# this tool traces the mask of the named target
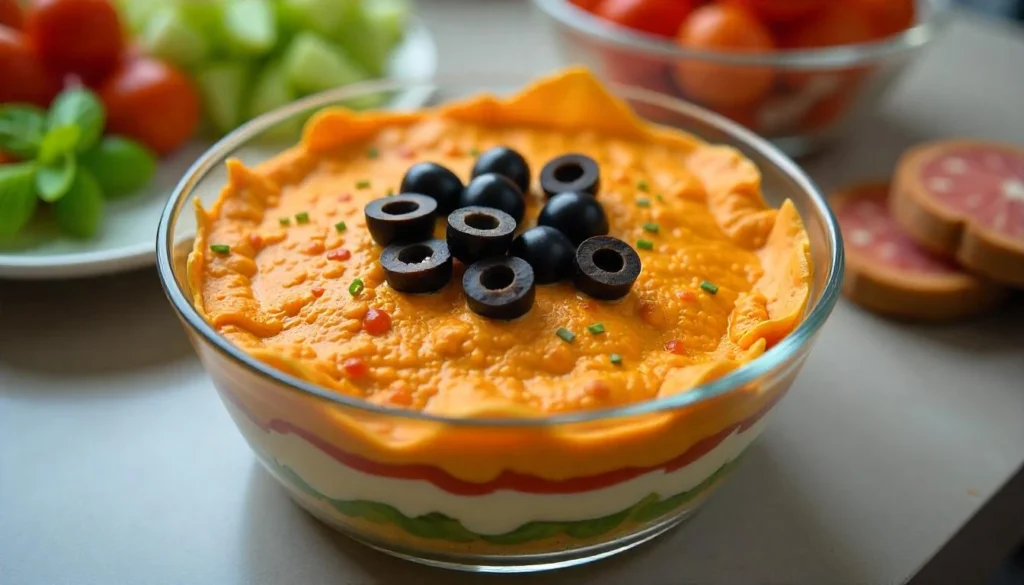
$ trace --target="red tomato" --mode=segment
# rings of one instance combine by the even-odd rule
[[[151,58],[138,58],[122,64],[99,88],[99,94],[107,110],[107,128],[109,132],[136,139],[160,155],[165,155],[177,149],[194,134],[200,120],[200,99],[191,81],[181,72],[166,64]]]
[[[875,38],[884,38],[900,33],[913,25],[916,18],[916,5],[914,0],[850,0],[853,5],[859,8],[868,16]]]
[[[734,4],[750,11],[759,19],[767,23],[777,23],[788,22],[808,16],[819,10],[823,9],[827,4],[841,1],[843,0],[721,0],[722,2]]]
[[[58,80],[50,74],[30,46],[27,38],[21,32],[0,25],[0,103],[13,102],[23,102],[30,103],[46,108],[60,88]]]
[[[0,25],[20,30],[23,25],[23,15],[21,7],[18,0],[0,0]]]
[[[717,107],[729,107],[748,104],[764,96],[771,88],[774,78],[774,71],[768,67],[747,67],[690,59],[676,64],[675,77],[682,89],[691,97],[706,104]],[[728,52],[768,52],[774,49],[774,42],[768,30],[747,11],[730,4],[709,4],[696,10],[684,24],[678,38],[678,43],[684,47],[698,50]]]
[[[0,150],[0,165],[9,164],[18,162],[18,159],[7,153]]]
[[[594,10],[597,15],[605,19],[631,29],[665,37],[674,37],[682,24],[693,10],[693,0],[602,0]]]
[[[598,6],[604,0],[570,0],[571,3],[589,12],[594,12]]]
[[[872,40],[873,34],[871,25],[865,12],[847,3],[833,0],[826,9],[812,18],[799,22],[785,32],[780,39],[782,46],[789,48],[819,48],[860,43]],[[896,0],[881,0],[887,2]]]
[[[345,359],[342,363],[342,371],[350,378],[361,378],[369,373],[369,367],[362,358],[355,357]]]
[[[371,335],[378,336],[385,334],[391,329],[392,324],[392,320],[390,316],[387,312],[370,307],[363,321],[364,330]]]
[[[58,72],[77,74],[89,81],[99,80],[116,67],[124,47],[122,28],[116,11],[109,0],[32,0],[26,13],[25,29],[46,64]]]

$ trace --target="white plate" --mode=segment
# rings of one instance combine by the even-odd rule
[[[143,267],[154,264],[157,223],[166,202],[174,187],[189,167],[212,143],[197,140],[189,143],[162,162],[153,181],[145,192],[122,200],[110,202],[106,207],[103,224],[97,236],[87,241],[77,240],[60,235],[54,224],[37,220],[11,243],[0,244],[0,278],[19,279],[56,279],[104,275]],[[437,49],[431,33],[420,21],[413,19],[406,33],[405,39],[392,56],[387,73],[389,77],[401,79],[430,79],[437,71]],[[414,108],[425,104],[432,95],[421,90],[403,93],[390,105],[401,108]]]

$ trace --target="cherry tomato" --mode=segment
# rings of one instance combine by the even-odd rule
[[[122,28],[116,11],[109,0],[32,0],[28,8],[25,21],[25,30],[39,51],[42,58],[47,65],[60,73],[74,73],[89,81],[98,80],[113,70],[117,65],[124,46]]]
[[[200,102],[197,92],[192,83],[184,74],[171,66],[151,58],[141,57],[122,64],[99,88],[99,94],[107,110],[107,128],[111,133],[126,136],[137,140],[161,155],[165,155],[177,149],[194,134],[200,119]]]
[[[847,3],[834,0],[829,3],[827,8],[813,17],[795,24],[780,37],[781,44],[788,48],[819,48],[860,43],[872,40],[873,32],[866,13],[857,7]],[[896,0],[881,0],[887,2]]]
[[[913,25],[916,18],[916,5],[914,0],[850,0],[853,5],[859,8],[867,15],[874,34],[876,38],[884,38],[900,33]]]
[[[374,336],[380,336],[390,331],[392,324],[392,320],[390,316],[387,312],[370,307],[363,321],[363,327],[366,332]]]
[[[30,103],[46,108],[60,88],[58,80],[46,68],[30,46],[28,39],[21,32],[0,25],[0,103],[13,102],[23,102]]]
[[[767,23],[783,23],[806,17],[823,8],[829,3],[838,2],[842,0],[721,0],[726,3],[731,3],[746,9],[752,13],[759,19]]]
[[[682,24],[693,10],[693,0],[602,0],[594,10],[597,15],[605,19],[631,29],[665,37],[674,37]]]
[[[20,30],[23,25],[23,12],[18,0],[0,0],[0,25],[6,26],[11,28]]]
[[[748,67],[691,59],[676,64],[675,77],[680,86],[690,97],[709,105],[719,107],[728,107],[748,104],[759,99],[771,89],[775,73],[768,67]],[[678,42],[682,47],[708,51],[753,52],[768,52],[774,49],[774,42],[768,30],[747,11],[731,4],[709,4],[695,10],[680,31]]]
[[[0,165],[9,164],[18,162],[18,159],[7,153],[3,151],[0,151]]]

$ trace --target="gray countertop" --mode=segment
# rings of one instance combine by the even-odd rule
[[[893,584],[905,581],[950,539],[1024,463],[1024,302],[984,319],[943,327],[908,326],[877,318],[841,301],[800,376],[737,472],[689,524],[639,549],[590,566],[547,575],[508,577],[455,574],[394,560],[345,540],[303,513],[256,463],[196,360],[151,270],[113,277],[61,283],[0,283],[0,584],[346,584],[418,583],[446,585],[567,583],[677,585],[682,583]],[[900,149],[923,138],[966,135],[1021,141],[1024,134],[1020,95],[1024,95],[1024,38],[1008,26],[961,18],[891,95],[879,115],[836,148],[806,165],[824,187],[889,172]],[[535,75],[558,65],[553,43],[523,2],[424,0],[419,10],[438,38],[443,72],[502,70]]]

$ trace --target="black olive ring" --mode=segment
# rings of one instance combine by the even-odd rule
[[[369,202],[364,209],[366,225],[371,236],[379,245],[386,246],[396,241],[415,242],[431,238],[434,228],[434,219],[438,204],[436,200],[425,195],[408,193],[390,197],[379,198]]]
[[[640,258],[636,251],[624,241],[610,236],[596,236],[583,241],[577,249],[576,256],[577,271],[574,280],[577,289],[594,298],[602,300],[614,300],[624,297],[630,290],[640,273],[642,267]]]
[[[600,187],[600,169],[598,164],[594,159],[582,154],[568,154],[556,158],[547,163],[542,169],[539,178],[542,189],[548,197],[565,192],[577,192],[586,193],[596,196]]]
[[[388,283],[395,291],[410,293],[425,293],[434,292],[441,289],[452,279],[453,262],[446,243],[437,239],[429,239],[424,241],[412,243],[397,243],[387,246],[382,252],[379,260]]]

